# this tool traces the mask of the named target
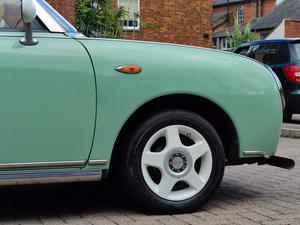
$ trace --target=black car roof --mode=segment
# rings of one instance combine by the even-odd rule
[[[240,46],[238,47],[243,47],[259,44],[277,43],[290,43],[297,42],[299,41],[300,43],[300,39],[298,38],[287,38],[283,39],[276,39],[260,40],[253,41],[243,44]]]

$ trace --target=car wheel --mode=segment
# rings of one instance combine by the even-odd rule
[[[183,213],[193,211],[202,206],[208,199],[220,184],[223,178],[225,163],[225,159],[223,147],[220,139],[216,131],[207,121],[197,114],[188,111],[180,110],[169,110],[155,115],[140,124],[132,133],[126,147],[127,150],[123,157],[123,178],[129,194],[136,203],[145,210],[153,213],[164,214]]]
[[[292,114],[290,112],[286,111],[284,111],[283,116],[283,122],[287,123],[291,122],[292,118]]]

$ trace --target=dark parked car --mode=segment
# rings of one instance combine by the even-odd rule
[[[300,113],[300,39],[275,39],[271,40],[263,40],[255,41],[244,44],[237,48],[234,52],[239,54],[244,55],[259,61],[270,66],[277,75],[280,80],[282,84],[286,99],[286,108],[284,114],[284,121],[287,122],[291,121],[292,114]]]

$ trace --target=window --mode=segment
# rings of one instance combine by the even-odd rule
[[[273,43],[271,44],[267,44],[257,45],[253,46],[253,48],[250,54],[250,57],[261,62],[265,64],[271,65],[276,63],[278,58],[279,46],[278,44]]]
[[[213,38],[212,43],[212,48],[216,48],[217,46],[217,38]]]
[[[228,39],[229,38],[221,38],[220,40],[221,46],[221,50],[226,50],[230,49],[230,43]]]
[[[244,20],[244,8],[245,7],[241,6],[237,8],[237,16],[238,24],[242,25],[242,23],[243,25],[245,21]]]
[[[291,44],[292,54],[293,61],[299,63],[300,61],[300,43],[294,43],[296,44]]]
[[[121,7],[125,10],[125,14],[122,19],[121,22],[123,26],[124,29],[129,30],[133,30],[140,29],[140,0],[118,0],[118,5],[121,9]]]
[[[22,20],[21,9],[21,1],[19,0],[0,0],[0,31],[13,31],[22,30],[24,29],[24,25]],[[35,19],[32,25],[33,30],[38,30],[36,31],[45,30],[44,26],[42,24],[39,20],[40,19]]]
[[[246,47],[242,47],[237,49],[237,50],[234,52],[238,54],[247,56],[248,52],[250,47],[248,46]]]

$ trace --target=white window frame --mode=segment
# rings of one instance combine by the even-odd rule
[[[226,50],[230,49],[230,43],[228,38],[221,38],[220,41],[220,49],[222,50]]]
[[[237,9],[237,16],[238,24],[240,25],[244,24],[245,20],[245,10],[244,6],[239,6]]]
[[[139,17],[137,19],[137,24],[136,28],[135,26],[123,26],[123,30],[129,30],[133,31],[136,30],[140,30],[141,26],[140,25],[141,20],[140,19],[141,15],[140,14],[141,10],[140,9],[140,0],[135,0],[137,1],[138,9]],[[120,0],[118,0],[118,7],[120,7]]]

